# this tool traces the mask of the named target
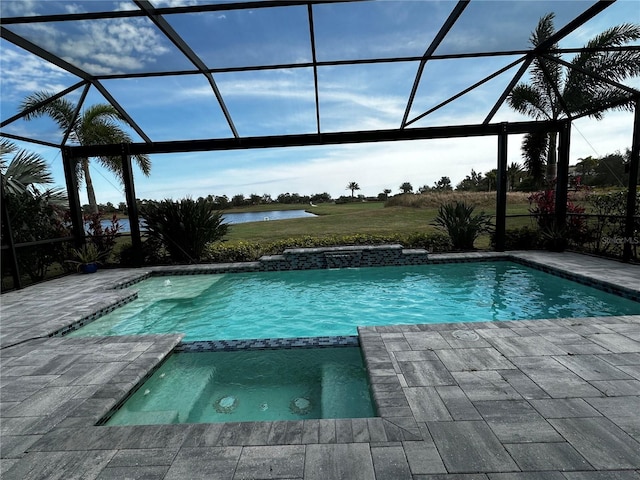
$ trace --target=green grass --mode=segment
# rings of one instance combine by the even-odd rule
[[[431,225],[439,210],[435,207],[420,208],[399,206],[385,207],[383,202],[356,202],[347,204],[324,204],[305,209],[319,216],[315,218],[310,217],[269,222],[263,221],[232,225],[224,240],[231,241],[272,242],[303,235],[324,237],[336,235],[406,233],[421,232],[426,233],[436,231],[436,227]],[[528,203],[508,203],[507,214],[528,214]],[[513,227],[530,224],[528,218],[510,220],[507,225]],[[485,239],[478,239],[478,247],[487,248],[489,244],[488,235]],[[483,208],[488,214],[495,214],[495,208]],[[272,210],[280,207],[271,205]]]

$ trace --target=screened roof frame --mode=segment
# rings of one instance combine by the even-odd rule
[[[77,158],[96,156],[122,156],[125,192],[130,210],[134,250],[139,252],[141,243],[130,155],[281,147],[481,136],[498,136],[498,179],[496,227],[497,249],[504,248],[506,189],[507,135],[535,132],[559,132],[558,178],[565,179],[556,185],[557,220],[564,223],[566,214],[561,207],[565,204],[571,121],[633,100],[635,107],[635,122],[630,175],[637,175],[640,153],[640,91],[578,67],[581,73],[617,88],[628,95],[603,106],[572,114],[564,103],[560,103],[565,115],[557,120],[490,123],[511,92],[537,57],[570,68],[576,68],[554,54],[578,53],[588,50],[583,48],[551,48],[558,42],[613,4],[614,0],[599,0],[565,24],[547,41],[536,48],[440,54],[438,49],[469,4],[471,0],[458,0],[421,55],[317,60],[314,6],[365,2],[370,0],[312,0],[258,1],[157,8],[148,0],[132,0],[138,10],[58,14],[4,18],[0,19],[0,37],[80,79],[46,101],[52,101],[81,89],[75,114],[77,118],[92,86],[118,111],[143,141],[129,144],[72,146],[67,144],[71,131],[64,132],[60,144],[36,138],[28,138],[0,131],[0,136],[61,149],[74,232],[74,240],[80,245],[84,236],[76,179],[73,173],[73,163]],[[273,8],[306,6],[311,60],[272,64],[246,65],[210,68],[167,20],[165,16],[191,13]],[[194,68],[124,73],[92,74],[10,29],[11,25],[100,20],[138,17],[148,19],[156,28]],[[232,137],[188,140],[153,141],[101,82],[108,80],[177,76],[204,75],[231,131]],[[322,132],[318,68],[332,66],[381,64],[413,61],[418,67],[398,128],[351,131]],[[240,136],[214,76],[223,73],[261,71],[299,68],[312,68],[315,111],[315,133],[256,136]],[[468,58],[472,59],[517,56],[515,60],[485,76],[434,106],[410,118],[412,109],[426,64],[431,61]],[[406,128],[515,67],[520,65],[481,124]],[[7,238],[16,286],[21,287],[15,249],[26,245],[14,245],[3,201],[3,225],[9,232]],[[633,234],[635,186],[630,184],[626,220],[626,233]],[[22,112],[0,122],[2,128],[20,119],[29,112]],[[639,51],[640,46],[606,48],[599,51]],[[625,244],[624,259],[629,260],[631,253]]]
[[[553,45],[614,3],[606,0],[599,0],[561,28],[543,44],[536,48],[505,51],[492,51],[476,53],[436,54],[436,50],[469,4],[471,0],[459,0],[455,5],[422,56],[412,56],[322,61],[317,60],[314,27],[313,6],[319,5],[361,2],[367,0],[327,0],[245,2],[174,7],[156,7],[148,0],[133,0],[138,10],[59,14],[2,18],[0,37],[82,79],[49,99],[54,100],[82,87],[80,109],[90,87],[94,86],[119,112],[149,148],[156,143],[145,132],[102,84],[102,80],[181,75],[201,75],[206,78],[225,118],[234,139],[241,140],[246,138],[239,135],[224,98],[217,86],[214,76],[218,73],[304,68],[313,68],[316,136],[327,136],[321,131],[320,95],[318,85],[318,68],[328,66],[405,62],[420,62],[398,131],[404,129],[519,64],[519,68],[483,121],[483,125],[489,124],[505,101],[510,91],[520,80],[536,57],[543,58],[573,69],[567,61],[549,55],[553,53],[573,53],[585,51],[579,48],[551,49]],[[309,31],[309,45],[312,61],[270,65],[249,65],[237,67],[209,68],[168,22],[164,16],[186,13],[210,12],[285,7],[306,5]],[[141,72],[93,75],[66,61],[59,56],[35,44],[6,27],[10,25],[122,18],[147,17],[156,27],[194,66],[194,70],[176,70],[157,72]],[[508,56],[514,55],[521,57],[506,66],[497,70],[433,107],[411,118],[410,113],[425,65],[430,60]],[[640,91],[603,77],[594,72],[578,69],[582,73],[616,87],[629,94],[629,98],[622,99],[612,105],[624,103],[630,99],[640,97]],[[65,147],[70,132],[64,132],[63,141],[59,144],[23,137],[0,131],[0,135],[15,139],[57,147]],[[593,109],[573,115],[562,105],[566,119],[572,120],[594,113]],[[0,122],[1,128],[23,117],[26,111]],[[606,51],[638,50],[637,46],[611,48]],[[310,136],[297,135],[296,145],[301,138],[309,138],[311,144],[318,143]],[[420,133],[419,128],[411,128],[416,134],[415,138],[424,138],[424,132]],[[366,131],[367,135],[362,135],[362,141],[372,137],[369,133],[374,131]],[[248,144],[260,146],[254,137]],[[344,132],[350,134],[345,138],[353,138],[353,132]],[[217,144],[232,144],[228,142],[213,142]],[[403,133],[400,137],[412,137]]]

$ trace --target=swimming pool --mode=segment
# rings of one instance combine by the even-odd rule
[[[376,416],[370,394],[367,376],[359,348],[334,348],[188,353],[172,354],[147,381],[111,416],[105,425],[163,424],[178,423],[207,423],[241,421],[267,421],[330,418],[360,418]]]
[[[381,267],[162,277],[153,277],[133,286],[140,291],[138,299],[71,333],[72,336],[120,335],[154,333],[185,332],[184,341],[355,335],[357,326],[581,317],[640,314],[640,303],[512,262],[493,261],[396,267]]]

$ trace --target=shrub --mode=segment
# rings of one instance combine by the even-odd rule
[[[216,206],[212,200],[202,198],[195,200],[187,198],[175,202],[169,199],[158,202],[152,202],[145,204],[141,210],[141,216],[145,218],[148,237],[153,240],[157,240],[167,251],[172,261],[198,261],[204,256],[206,245],[222,238],[228,232],[228,224],[223,223],[222,211],[216,210]]]
[[[13,194],[7,193],[5,197],[6,206],[9,214],[15,244],[52,239],[69,236],[70,232],[64,220],[64,215],[60,208],[50,202],[46,195]],[[29,246],[17,249],[17,259],[20,271],[25,272],[33,282],[44,279],[50,267],[55,263],[62,263],[65,253],[65,246],[62,242]],[[4,267],[7,262],[2,262]]]
[[[434,221],[433,224],[447,231],[454,249],[457,250],[472,250],[475,241],[481,233],[490,233],[492,230],[491,217],[483,212],[473,215],[475,207],[464,202],[457,201],[455,202],[442,204]]]
[[[505,250],[529,250],[539,248],[542,242],[540,231],[537,229],[533,229],[527,226],[505,230]],[[495,249],[496,241],[494,231],[491,235],[491,244]]]
[[[116,242],[121,226],[118,222],[116,214],[113,214],[110,220],[110,225],[105,227],[102,224],[103,212],[98,212],[83,215],[83,219],[87,232],[87,241],[95,246],[101,258],[105,261],[107,261],[112,252]]]
[[[167,252],[160,241],[155,238],[151,238],[147,237],[142,243],[141,253],[140,257],[134,257],[134,251],[131,242],[121,245],[115,255],[120,265],[130,267],[139,266],[140,263],[144,265],[154,265],[171,263]]]
[[[407,248],[422,248],[432,251],[449,251],[452,247],[448,236],[441,233],[424,233],[418,232],[407,235],[398,234],[384,235],[359,234],[344,236],[331,236],[323,237],[301,236],[263,244],[241,241],[237,242],[209,244],[206,249],[206,259],[211,262],[218,263],[249,261],[257,261],[261,256],[280,254],[287,248],[307,248],[349,245],[367,245],[400,244]]]
[[[617,241],[624,238],[625,232],[627,190],[622,191],[594,194],[592,193],[588,195],[587,200],[592,212],[597,215],[594,226],[589,229],[591,247],[595,253],[622,253],[623,242]],[[636,212],[640,212],[640,191],[636,197]],[[636,218],[636,231],[640,231],[640,221]]]
[[[555,224],[555,190],[551,189],[533,193],[529,196],[530,209],[530,213],[536,216],[536,220],[541,230],[546,231],[552,231],[557,230]],[[566,223],[567,231],[572,239],[579,240],[584,236],[586,225],[585,218],[582,216],[585,212],[585,208],[574,203],[571,199],[567,199],[567,221]]]

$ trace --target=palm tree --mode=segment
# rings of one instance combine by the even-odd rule
[[[515,185],[519,180],[524,170],[523,170],[522,166],[515,162],[512,162],[507,169],[507,183],[508,181],[507,190],[512,191]]]
[[[410,182],[403,182],[405,183],[401,184],[399,188],[402,193],[405,194],[411,193],[413,192],[413,188]]]
[[[64,132],[69,132],[69,139],[81,145],[131,143],[131,138],[118,123],[126,121],[113,106],[106,104],[94,104],[76,116],[78,110],[77,105],[63,98],[57,99],[46,103],[53,94],[46,92],[37,92],[26,97],[21,106],[23,112],[35,108],[23,117],[27,120],[43,116],[50,116]],[[98,211],[97,202],[89,168],[90,158],[79,158],[76,164],[76,172],[79,183],[84,180],[90,207],[93,214]],[[122,168],[121,157],[115,157],[101,156],[96,158],[99,163],[122,179]],[[142,172],[146,177],[150,174],[151,163],[148,155],[134,155],[133,157]]]
[[[519,112],[537,119],[558,120],[563,113],[575,114],[590,111],[595,107],[605,107],[610,103],[629,98],[628,102],[620,104],[614,108],[633,110],[633,100],[621,89],[590,76],[574,68],[566,68],[552,60],[538,56],[533,60],[530,72],[531,80],[529,84],[521,83],[514,87],[507,99],[509,106]],[[610,28],[590,40],[585,46],[585,50],[575,55],[570,64],[574,67],[592,72],[618,83],[640,74],[640,51],[601,51],[606,48],[623,46],[640,38],[640,25],[622,24]],[[552,180],[556,178],[557,132],[539,135],[527,134],[523,142],[523,154],[526,165],[535,181],[541,182],[546,158],[546,179]],[[556,33],[553,21],[555,14],[549,13],[541,18],[530,38],[530,43],[536,48]],[[602,118],[602,112],[589,114],[598,120]],[[561,53],[549,53],[548,56],[560,59]],[[559,45],[555,44],[549,50],[557,49]]]
[[[351,194],[352,200],[354,197],[354,193],[356,190],[360,190],[360,188],[357,182],[349,182],[346,188],[347,190],[351,190]]]
[[[13,142],[3,139],[0,143],[0,171],[4,190],[7,194],[20,195],[27,195],[46,198],[51,203],[64,204],[68,201],[64,189],[47,187],[42,192],[39,187],[53,184],[54,180],[44,159],[38,154],[19,149]],[[14,154],[9,163],[4,157],[9,154]]]

